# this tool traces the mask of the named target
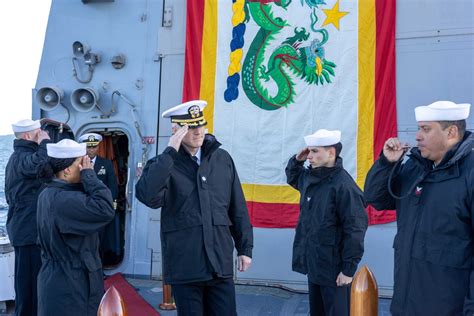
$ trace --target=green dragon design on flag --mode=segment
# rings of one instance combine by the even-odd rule
[[[275,17],[272,11],[272,4],[286,9],[292,0],[252,0],[238,1],[233,2],[242,2],[245,17],[239,27],[244,23],[249,23],[251,15],[253,20],[260,28],[253,39],[246,54],[241,70],[243,91],[253,104],[264,110],[276,110],[282,107],[286,107],[293,102],[296,94],[294,80],[299,78],[311,85],[322,85],[331,83],[331,76],[335,77],[336,64],[326,59],[324,45],[328,42],[329,34],[325,28],[316,29],[315,25],[318,19],[316,13],[317,6],[325,3],[320,0],[305,0],[306,4],[312,9],[311,16],[311,28],[314,34],[319,34],[318,38],[312,39],[307,46],[302,46],[309,38],[311,34],[303,27],[295,27],[293,36],[287,38],[273,50],[273,51],[265,64],[265,52],[275,39],[275,35],[279,33],[286,27],[291,27],[288,22],[280,17]],[[271,80],[276,84],[276,94],[271,92],[265,87],[265,83]],[[235,99],[239,96],[230,97],[227,90],[224,98],[229,102]],[[228,72],[231,73],[232,62]],[[231,77],[228,77],[228,87],[230,81]],[[236,58],[231,55],[231,61]],[[238,55],[243,56],[240,50]],[[242,30],[245,32],[245,25]],[[234,78],[236,72],[234,68]]]

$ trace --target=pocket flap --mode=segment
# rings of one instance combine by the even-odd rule
[[[213,224],[216,226],[222,225],[227,226],[231,226],[232,224],[227,214],[225,214],[214,212],[213,215]]]
[[[423,260],[442,266],[463,269],[470,269],[472,265],[471,258],[472,254],[469,247],[463,248],[455,248],[447,246],[426,238],[416,237],[412,249],[412,257],[418,259]]]
[[[169,232],[183,229],[202,225],[202,219],[200,213],[195,212],[188,214],[184,214],[183,216],[175,217],[169,216],[165,218],[162,218],[161,227],[161,232]]]

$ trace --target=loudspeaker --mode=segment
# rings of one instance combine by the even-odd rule
[[[46,111],[50,111],[56,108],[61,102],[64,95],[63,91],[60,89],[56,87],[42,87],[37,91],[36,96],[36,100],[40,107],[42,109]]]
[[[79,41],[75,41],[72,46],[74,56],[78,57],[82,57],[86,54],[90,52],[90,46],[89,46],[86,44]]]
[[[74,108],[79,112],[88,112],[94,109],[99,99],[99,95],[94,89],[90,88],[78,88],[72,92],[71,97],[71,103]]]

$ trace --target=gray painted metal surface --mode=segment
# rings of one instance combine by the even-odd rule
[[[45,117],[65,122],[68,116],[66,108],[70,111],[69,124],[77,135],[87,131],[122,131],[129,140],[129,148],[125,245],[125,255],[123,263],[108,272],[121,272],[131,275],[161,275],[161,256],[159,210],[150,210],[133,198],[137,173],[144,162],[165,148],[170,134],[170,122],[159,118],[162,112],[181,101],[183,84],[186,0],[126,0],[98,3],[64,0],[53,0],[48,25],[40,68],[33,96],[41,87],[58,86],[64,93],[61,104],[51,111],[42,111],[33,97],[33,112],[34,118]],[[416,130],[413,108],[441,99],[474,103],[473,85],[474,61],[474,31],[473,4],[471,0],[397,0],[397,99],[399,136],[413,144]],[[253,265],[248,273],[235,273],[239,282],[278,284],[296,288],[306,288],[306,277],[291,271],[291,252],[294,229],[264,229],[256,228],[255,233],[255,249]],[[392,243],[396,228],[396,223],[369,227],[365,243],[366,251],[361,264],[367,264],[375,274],[382,294],[390,296],[393,284],[393,258]],[[72,45],[76,40],[91,45],[91,51],[101,56],[101,61],[95,65],[92,80],[85,84],[75,79],[72,72]],[[78,112],[72,106],[70,97],[74,89],[89,87],[97,92],[102,110],[107,113],[112,106],[113,91],[119,91],[126,99],[115,96],[117,111],[114,115],[104,118],[96,107],[89,112]],[[83,79],[88,76],[88,65],[79,57],[76,63],[78,76]],[[121,69],[114,69],[110,59],[120,54],[125,55],[126,65]],[[143,145],[141,136],[153,137],[154,143]],[[163,11],[172,12],[172,17],[163,22]],[[136,123],[133,118],[132,107],[127,101],[136,107]],[[474,123],[472,115],[467,127],[473,128]]]

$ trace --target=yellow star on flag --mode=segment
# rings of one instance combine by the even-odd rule
[[[326,18],[322,25],[323,26],[330,24],[332,24],[337,28],[335,29],[339,30],[339,20],[350,12],[343,12],[339,11],[339,0],[335,3],[335,4],[332,9],[322,9],[322,11],[326,14]]]

